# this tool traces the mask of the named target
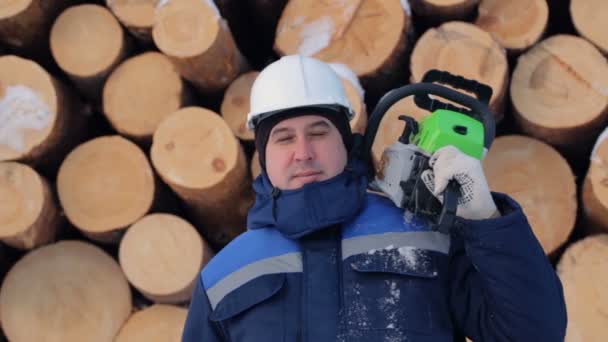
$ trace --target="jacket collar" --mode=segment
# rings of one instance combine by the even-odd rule
[[[319,182],[309,183],[298,189],[292,190],[280,190],[272,185],[264,171],[257,177],[253,184],[256,195],[255,203],[249,211],[247,221],[248,229],[275,228],[288,238],[296,239],[334,224],[341,224],[353,218],[360,210],[364,202],[368,181],[366,175],[367,170],[361,162],[356,159],[351,159],[343,172],[330,179]]]

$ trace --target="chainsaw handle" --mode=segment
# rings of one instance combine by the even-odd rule
[[[454,180],[450,180],[443,194],[443,204],[441,212],[439,217],[433,228],[441,233],[448,234],[454,224],[456,218],[456,214],[458,202],[461,194],[460,189],[460,184]]]
[[[371,151],[372,145],[381,121],[384,115],[393,104],[406,97],[419,94],[430,94],[439,96],[470,108],[473,112],[481,114],[481,118],[484,128],[484,146],[488,151],[495,136],[495,119],[488,106],[484,103],[473,97],[446,87],[431,83],[417,83],[404,86],[391,90],[381,98],[370,116],[364,138],[363,153],[363,158],[366,165],[370,165]]]
[[[472,79],[467,79],[461,76],[452,74],[446,71],[442,71],[435,69],[433,69],[426,72],[421,82],[432,83],[436,82],[442,84],[446,84],[455,88],[471,92],[475,94],[478,100],[488,105],[490,101],[493,91],[491,87],[487,85]],[[426,108],[426,104],[430,102],[432,103],[430,98],[427,96],[422,96],[416,95],[415,100],[416,104],[420,107]],[[434,109],[428,109],[432,112]]]

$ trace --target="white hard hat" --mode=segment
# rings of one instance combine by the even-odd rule
[[[297,55],[289,55],[282,58],[263,69],[257,77],[252,87],[250,97],[250,111],[247,118],[247,127],[253,130],[261,120],[279,113],[300,109],[313,109],[323,111],[331,111],[346,116],[346,120],[351,120],[355,115],[339,77],[328,64],[314,58]]]

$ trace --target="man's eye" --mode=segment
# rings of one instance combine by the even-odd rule
[[[291,141],[294,138],[291,136],[285,136],[281,137],[278,137],[275,141],[279,143],[283,143]]]
[[[314,137],[317,137],[326,135],[328,133],[325,131],[314,131],[316,132],[311,132],[310,135]]]

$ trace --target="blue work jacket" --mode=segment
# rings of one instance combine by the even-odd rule
[[[427,222],[410,217],[384,197],[367,193],[361,210],[351,221],[327,227],[297,239],[290,239],[273,227],[247,230],[218,253],[203,270],[193,295],[183,335],[183,342],[246,341],[250,342],[299,341],[461,341],[467,335],[474,341],[563,341],[567,319],[561,283],[534,235],[520,206],[506,195],[494,193],[494,200],[502,213],[501,217],[475,221],[460,219],[450,235],[431,230]]]

